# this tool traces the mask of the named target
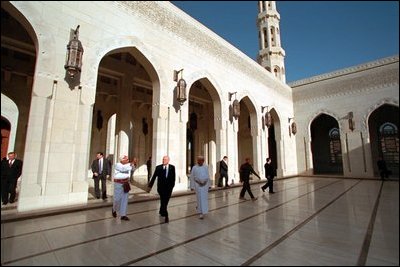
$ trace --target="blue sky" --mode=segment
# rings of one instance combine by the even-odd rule
[[[281,44],[286,53],[285,62],[287,82],[298,80],[356,65],[382,58],[399,54],[399,3],[395,1],[277,1],[277,9],[280,15]],[[172,1],[172,3],[229,42],[255,61],[259,49],[258,32],[256,21],[258,10],[258,1]]]

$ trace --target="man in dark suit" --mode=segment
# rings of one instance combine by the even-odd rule
[[[160,205],[159,214],[163,217],[165,217],[165,223],[169,222],[168,212],[167,209],[168,203],[175,185],[176,176],[175,171],[175,166],[168,163],[170,160],[169,156],[164,156],[162,160],[163,164],[156,166],[154,173],[149,183],[147,192],[150,192],[157,176],[157,191],[160,196]]]
[[[220,166],[219,168],[220,172],[220,176],[218,184],[218,187],[222,187],[223,185],[223,178],[225,178],[225,187],[229,187],[228,182],[228,167],[227,163],[228,157],[226,156],[224,156],[222,160],[220,162]]]
[[[267,179],[267,183],[262,186],[261,189],[264,193],[267,187],[268,188],[269,186],[269,193],[274,193],[273,186],[273,181],[275,174],[275,170],[272,164],[272,162],[271,158],[267,158],[264,166],[265,170],[265,176]]]
[[[245,161],[246,162],[242,164],[239,171],[240,175],[240,182],[244,183],[243,184],[242,190],[241,190],[239,199],[245,200],[244,196],[246,191],[248,192],[250,196],[253,201],[257,200],[257,197],[253,197],[255,196],[253,195],[250,187],[250,181],[249,183],[250,178],[250,174],[252,173],[258,177],[260,179],[261,179],[259,175],[255,172],[251,164],[250,163],[250,158],[246,158]]]
[[[98,152],[95,160],[93,160],[91,167],[93,174],[95,193],[96,198],[99,199],[100,197],[100,192],[99,183],[101,180],[102,194],[102,198],[103,200],[107,199],[106,188],[106,179],[110,176],[111,172],[111,165],[109,161],[105,158],[104,159],[103,154],[102,152]]]
[[[22,172],[22,165],[23,165],[22,161],[16,158],[16,152],[8,152],[8,159],[4,157],[1,163],[1,181],[2,201],[4,205],[15,202],[17,181],[20,176],[21,176]]]

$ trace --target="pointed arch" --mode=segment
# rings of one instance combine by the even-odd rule
[[[341,141],[341,137],[338,120],[331,116],[325,113],[320,113],[310,122],[310,127],[311,150],[313,166],[313,174],[343,174],[343,155]]]
[[[169,101],[166,104],[172,105],[174,99],[170,97],[168,90],[161,91],[160,84],[169,84],[168,76],[161,64],[153,54],[151,49],[136,37],[132,36],[124,36],[119,38],[110,38],[96,44],[88,53],[92,53],[94,54],[86,57],[92,61],[85,64],[91,67],[90,71],[82,74],[87,79],[89,86],[93,90],[90,94],[90,98],[93,104],[94,102],[97,83],[97,75],[100,61],[111,52],[118,50],[119,51],[128,51],[134,54],[134,56],[145,69],[149,75],[152,82],[153,92],[153,103],[158,105],[162,101]]]
[[[202,82],[207,88],[207,90],[210,95],[213,102],[215,124],[214,125],[216,129],[222,129],[222,121],[227,120],[229,116],[229,109],[227,108],[223,109],[222,106],[223,101],[222,100],[222,96],[223,94],[220,86],[217,80],[213,76],[213,75],[206,70],[200,70],[190,74],[189,76],[186,76],[187,88],[189,88],[187,93],[189,96],[193,84],[197,81]],[[188,100],[183,106],[183,109],[188,109]],[[188,119],[186,117],[186,122]],[[184,113],[187,115],[187,112]]]
[[[3,94],[1,94],[1,116],[8,120],[8,123],[9,121],[11,127],[10,132],[8,144],[8,151],[13,151],[14,149],[16,137],[16,131],[18,127],[19,111],[18,107],[17,106],[14,101],[13,102],[10,98]]]

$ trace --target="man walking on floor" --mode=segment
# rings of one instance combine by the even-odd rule
[[[241,190],[239,199],[244,200],[245,200],[244,196],[246,191],[248,192],[250,196],[253,201],[257,200],[257,197],[253,197],[255,196],[253,195],[250,187],[250,181],[249,183],[250,178],[250,174],[252,173],[258,177],[260,179],[261,179],[259,175],[255,172],[251,164],[250,163],[250,158],[246,158],[245,161],[246,162],[242,164],[239,171],[240,173],[240,182],[244,183],[243,184],[242,190]]]
[[[167,209],[168,203],[172,194],[173,189],[175,185],[176,176],[175,171],[175,166],[168,163],[170,160],[169,156],[164,156],[162,160],[163,164],[156,166],[154,173],[152,177],[149,182],[147,192],[151,192],[150,191],[157,177],[157,191],[160,197],[160,205],[159,214],[163,217],[165,217],[165,223],[169,222],[168,210]]]
[[[269,193],[275,193],[273,189],[273,179],[275,175],[275,170],[272,164],[272,162],[271,158],[267,158],[264,166],[265,170],[265,176],[267,179],[267,183],[262,186],[261,189],[264,193],[267,187],[268,189],[269,187]]]
[[[195,189],[197,200],[197,211],[200,215],[199,216],[200,220],[204,218],[204,215],[208,213],[208,200],[209,180],[209,175],[208,166],[204,162],[204,156],[198,156],[197,160],[197,164],[192,168],[190,177],[191,181],[191,189]]]

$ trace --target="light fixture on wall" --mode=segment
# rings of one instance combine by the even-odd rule
[[[354,121],[353,118],[353,112],[349,112],[347,117],[348,117],[349,130],[350,129],[352,131],[354,131],[355,127]]]
[[[268,112],[268,107],[270,106],[264,106],[260,107],[262,108],[262,113],[264,113],[264,110],[266,107],[267,111],[265,115],[265,125],[268,127],[266,128],[270,128],[273,123],[271,115],[269,111]]]
[[[183,69],[182,69],[178,71],[174,70],[174,81],[177,82],[177,87],[176,85],[177,90],[176,99],[179,103],[182,106],[185,101],[187,100],[186,93],[187,82],[183,79]],[[178,74],[181,73],[181,77],[178,81]]]
[[[229,101],[231,101],[233,95],[235,95],[235,99],[232,104],[232,116],[236,118],[238,118],[240,115],[240,104],[238,100],[236,98],[236,94],[237,92],[230,93],[229,91]]]
[[[79,38],[79,29],[80,25],[79,24],[74,32],[73,37],[69,42],[67,46],[66,62],[64,66],[70,78],[73,79],[77,74],[81,72],[82,61],[82,57],[84,50],[82,45],[78,38]]]
[[[290,118],[289,116],[288,120],[289,126],[289,133],[290,137],[292,133],[294,136],[297,132],[297,125],[294,121],[294,117]],[[290,126],[290,121],[293,120],[292,124]]]
[[[229,101],[231,101],[233,95],[236,95],[237,92],[232,92],[234,93],[229,92],[228,95],[229,93]]]

